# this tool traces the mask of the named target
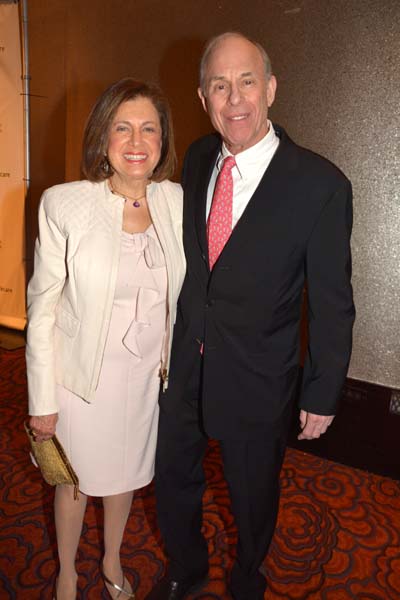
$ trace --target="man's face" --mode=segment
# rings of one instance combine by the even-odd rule
[[[231,36],[219,42],[213,50],[206,65],[204,84],[204,92],[199,88],[198,93],[204,108],[208,114],[214,127],[221,135],[227,147],[232,154],[236,154],[254,145],[262,139],[268,131],[268,109],[274,101],[276,86],[276,79],[272,75],[267,82],[263,60],[257,47],[247,40],[237,36]]]

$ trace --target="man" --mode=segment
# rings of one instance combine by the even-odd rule
[[[199,97],[217,133],[198,140],[188,150],[183,168],[184,206],[184,242],[187,261],[187,273],[178,306],[168,390],[160,397],[160,418],[156,470],[156,486],[159,522],[169,560],[167,574],[148,595],[148,600],[182,600],[204,583],[208,570],[207,545],[201,533],[202,518],[201,503],[205,485],[202,461],[209,436],[219,440],[238,533],[237,554],[228,586],[234,600],[262,600],[267,581],[260,570],[272,537],[278,512],[279,478],[298,373],[299,351],[299,328],[303,290],[307,284],[309,342],[300,398],[301,439],[318,438],[331,424],[348,366],[354,310],[350,280],[351,264],[349,242],[352,222],[351,185],[342,173],[328,161],[294,144],[284,130],[268,121],[268,110],[275,98],[276,82],[264,49],[238,33],[226,33],[210,41],[202,57]]]

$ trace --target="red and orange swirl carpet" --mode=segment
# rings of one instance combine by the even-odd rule
[[[288,448],[281,478],[282,492],[278,525],[269,554],[265,561],[269,584],[264,600],[400,600],[400,486],[398,482],[334,463]],[[30,462],[27,443],[22,425],[26,410],[26,382],[23,349],[0,352],[0,600],[51,600],[56,567],[55,533],[52,518],[53,489],[43,483],[40,475]],[[193,597],[198,600],[229,600],[224,579],[232,563],[235,544],[235,529],[230,511],[229,498],[222,474],[218,445],[210,444],[206,465],[209,484],[204,500],[204,530],[209,543],[211,578],[207,587]],[[164,561],[157,525],[153,488],[149,486],[136,494],[127,528],[123,551],[123,561],[128,577],[137,588],[137,600],[142,600],[163,571]],[[94,600],[107,599],[98,568],[102,550],[101,502],[97,499],[89,501],[78,558],[80,599]]]

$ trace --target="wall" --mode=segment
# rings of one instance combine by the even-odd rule
[[[400,3],[396,0],[217,0],[128,0],[84,0],[36,0],[29,5],[32,91],[38,95],[32,99],[32,191],[30,213],[35,216],[40,190],[53,183],[78,178],[81,137],[87,112],[98,94],[107,85],[126,74],[160,83],[170,98],[176,125],[177,147],[180,161],[189,142],[210,129],[196,96],[198,58],[205,40],[216,33],[232,29],[240,30],[262,42],[269,52],[278,80],[277,99],[271,113],[273,119],[283,125],[297,142],[325,155],[343,169],[353,182],[355,215],[353,242],[355,294],[357,309],[351,377],[392,387],[400,387],[400,269],[399,168],[400,82]],[[35,232],[32,215],[30,232]]]

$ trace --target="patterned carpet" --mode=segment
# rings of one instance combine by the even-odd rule
[[[269,575],[269,587],[264,600],[400,600],[400,483],[395,481],[326,461],[288,448],[282,474],[282,496],[277,530],[265,566]],[[56,567],[54,527],[52,521],[52,488],[43,483],[40,476],[29,460],[27,442],[22,428],[26,407],[26,383],[22,348],[11,351],[0,350],[0,599],[33,600],[37,599],[50,600]],[[209,586],[193,597],[197,600],[228,600],[224,576],[232,564],[235,541],[235,529],[229,507],[229,500],[222,476],[218,445],[210,444],[206,465],[209,486],[204,501],[205,516],[204,527],[209,544],[211,576]],[[128,576],[138,588],[137,600],[142,600],[163,570],[164,562],[157,528],[153,488],[149,486],[136,494],[132,508],[123,549],[123,561]],[[90,600],[107,599],[107,595],[100,579],[98,568],[101,555],[101,502],[89,501],[78,559],[80,598]]]

